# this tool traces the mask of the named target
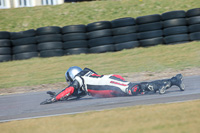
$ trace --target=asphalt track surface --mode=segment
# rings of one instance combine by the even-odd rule
[[[200,76],[191,76],[189,77],[184,77],[185,91],[180,91],[177,87],[173,87],[165,92],[167,93],[163,95],[158,94],[158,92],[155,94],[150,94],[134,96],[123,97],[105,98],[93,98],[89,96],[81,98],[82,99],[77,100],[63,101],[45,105],[40,105],[40,103],[46,99],[51,98],[44,92],[36,92],[32,93],[16,94],[0,96],[0,122],[6,122],[15,120],[19,120],[35,118],[52,116],[56,116],[66,114],[73,114],[85,112],[90,111],[98,111],[115,108],[139,105],[144,105],[164,103],[179,102],[200,99]]]

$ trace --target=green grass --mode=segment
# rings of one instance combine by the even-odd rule
[[[28,60],[5,62],[0,64],[0,88],[6,88],[20,86],[26,86],[50,83],[64,82],[64,72],[71,66],[77,65],[83,68],[88,67],[95,70],[99,74],[144,72],[145,71],[159,72],[165,70],[183,70],[181,69],[200,67],[200,42],[191,42],[189,43],[174,45],[160,45],[155,47],[145,48],[137,48],[113,53],[78,55],[47,58],[36,58]],[[0,123],[0,131],[4,133],[36,133],[75,132],[109,132],[128,132],[142,133],[146,132],[151,133],[167,133],[171,132],[182,133],[197,133],[200,129],[199,113],[200,107],[200,101],[159,105],[130,107],[98,112],[90,112],[81,114],[52,117]],[[104,0],[100,1],[77,3],[68,3],[61,5],[11,9],[0,10],[0,31],[8,31],[13,32],[39,28],[45,26],[62,26],[78,24],[86,24],[97,21],[108,20],[108,21],[123,17],[135,17],[154,14],[160,14],[168,11],[179,10],[186,10],[194,8],[199,8],[200,2],[199,0],[118,0]]]
[[[168,11],[179,10],[186,10],[194,8],[199,8],[200,2],[199,0],[140,0],[103,0],[101,1],[86,2],[76,3],[68,3],[60,5],[52,6],[43,6],[23,8],[10,9],[0,10],[0,31],[11,31],[9,32],[21,31],[31,29],[36,29],[40,27],[47,26],[62,26],[78,24],[86,24],[97,21],[108,20],[108,21],[119,18],[124,17],[132,17],[137,18],[135,17],[154,14],[161,14]]]
[[[96,112],[94,111],[80,114],[70,115],[65,115],[53,117],[32,119],[26,120],[8,122],[4,123],[0,123],[0,131],[3,133],[58,133],[94,133],[198,133],[200,129],[200,112],[199,114],[200,106],[200,100],[196,100],[198,101],[193,101],[180,103],[166,104],[162,104],[146,106],[138,106],[122,108]]]
[[[171,69],[175,70],[196,67],[200,66],[199,62],[200,58],[199,50],[200,51],[199,42],[193,42],[174,46],[160,46],[148,48],[139,48],[113,53],[81,55],[68,56],[49,58],[38,58],[27,60],[6,62],[0,64],[0,88],[4,88],[20,86],[27,86],[48,83],[64,82],[64,73],[70,66],[77,65],[82,67],[88,67],[96,71],[101,74],[135,72],[150,71],[154,71],[158,72],[164,70]],[[75,3],[69,3],[53,6],[42,6],[25,8],[21,8],[0,10],[0,31],[4,31],[4,30],[12,32],[17,31],[21,31],[29,29],[36,29],[45,26],[63,26],[77,24],[86,24],[97,21],[108,20],[108,21],[123,17],[135,17],[154,14],[160,14],[168,11],[179,10],[186,10],[196,8],[200,5],[200,1],[196,0],[180,0],[176,1],[172,0],[105,0],[99,1]]]
[[[82,55],[69,56],[49,58],[37,58],[29,60],[6,62],[0,64],[0,88],[5,88],[19,86],[27,86],[48,83],[64,82],[64,74],[68,67],[75,65],[92,68],[100,74],[119,73],[133,72],[152,71],[160,71],[168,69],[183,69],[193,67],[198,67],[200,66],[199,42],[193,42],[191,43],[183,44],[175,46],[160,46],[149,48],[138,48],[130,50],[126,50],[119,52],[113,53]],[[63,26],[75,24],[86,24],[97,21],[116,19],[122,17],[135,17],[153,14],[160,14],[168,11],[177,10],[187,10],[200,6],[200,1],[196,0],[179,0],[177,1],[171,0],[105,0],[103,1],[99,1],[76,3],[69,3],[53,6],[42,6],[25,8],[21,8],[0,10],[0,31],[4,31],[4,30],[12,32],[17,31],[21,31],[29,29],[34,29],[45,26]]]
[[[138,48],[109,53],[97,54],[86,54],[66,56],[59,57],[45,58],[35,58],[27,60],[17,61],[4,62],[0,64],[0,88],[4,88],[20,86],[26,86],[42,84],[50,83],[65,82],[64,74],[67,69],[71,66],[79,66],[82,68],[86,67],[90,68],[94,70],[100,74],[111,74],[128,73],[150,71],[155,72],[159,72],[165,70],[180,70],[188,68],[200,68],[200,42],[191,42],[183,44],[175,45],[159,45],[154,47],[144,48]]]

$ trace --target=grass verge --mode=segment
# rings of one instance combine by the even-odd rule
[[[132,17],[137,18],[135,17],[154,14],[161,14],[168,11],[179,10],[186,10],[194,8],[199,8],[200,2],[199,0],[175,0],[177,1],[171,0],[103,0],[101,1],[86,2],[76,3],[68,3],[60,5],[52,6],[42,6],[34,7],[20,8],[0,10],[0,21],[1,19],[0,27],[0,31],[4,31],[4,30],[12,32],[21,31],[30,29],[34,29],[45,26],[62,26],[78,24],[87,24],[92,22],[99,21],[108,20],[108,21],[123,17]]]
[[[192,42],[183,44],[175,45],[159,45],[154,47],[144,48],[138,48],[120,51],[119,52],[98,54],[86,54],[66,56],[59,57],[45,58],[36,58],[28,60],[17,61],[5,62],[0,64],[0,88],[5,88],[21,86],[26,86],[42,84],[62,82],[65,82],[64,74],[67,69],[71,66],[79,66],[82,68],[86,67],[90,68],[94,70],[100,74],[109,74],[114,73],[114,74],[134,72],[142,72],[147,71],[158,72],[171,69],[174,70],[180,70],[188,68],[200,67],[200,42]]]
[[[32,119],[27,120],[15,121],[3,123],[0,123],[0,131],[4,133],[53,133],[57,132],[62,133],[68,132],[69,133],[115,133],[123,132],[130,133],[162,133],[167,133],[171,132],[175,133],[198,133],[200,129],[200,112],[199,114],[200,106],[200,99],[195,101],[185,102],[180,103],[162,104],[146,106],[142,106],[128,107],[109,110],[97,112],[89,112],[80,114],[70,115],[66,115],[53,117]]]

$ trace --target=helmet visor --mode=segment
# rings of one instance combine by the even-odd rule
[[[68,77],[67,72],[65,74],[66,81],[68,84],[69,86],[71,82]]]

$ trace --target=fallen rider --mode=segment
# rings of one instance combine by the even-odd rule
[[[134,83],[126,81],[125,80],[122,76],[118,75],[110,74],[112,75],[99,75],[95,72],[92,70],[88,68],[84,68],[83,71],[80,67],[76,66],[72,66],[74,67],[71,67],[66,71],[65,76],[66,80],[69,85],[68,87],[67,87],[57,94],[54,92],[48,91],[47,93],[51,95],[52,98],[48,99],[40,104],[46,104],[51,103],[62,100],[65,100],[72,96],[79,98],[88,95],[95,97],[107,97],[128,96],[134,96],[140,94],[144,94],[147,92],[155,92],[159,91],[160,94],[165,94],[166,90],[175,85],[175,86],[179,87],[181,91],[184,91],[183,77],[181,74],[177,74],[176,76],[169,79],[159,80],[148,82]]]

